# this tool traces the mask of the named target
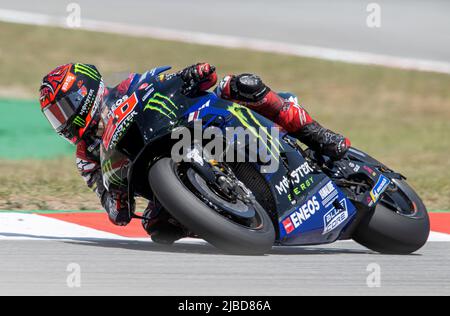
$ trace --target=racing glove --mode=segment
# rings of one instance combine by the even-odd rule
[[[128,195],[124,193],[118,192],[109,192],[105,190],[101,199],[102,204],[105,209],[108,213],[109,219],[114,225],[119,226],[127,226],[131,221],[130,212],[128,204]],[[132,207],[133,211],[135,207],[134,201]]]
[[[198,64],[190,66],[181,71],[179,74],[182,79],[185,83],[183,87],[183,93],[187,95],[191,95],[196,93],[200,91],[205,91],[211,88],[217,83],[217,79],[216,68],[208,63],[198,63]]]

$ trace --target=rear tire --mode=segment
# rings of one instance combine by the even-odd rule
[[[176,166],[170,158],[163,158],[156,163],[151,169],[149,173],[149,180],[151,188],[159,201],[168,212],[184,226],[210,243],[218,248],[230,253],[257,255],[264,254],[271,250],[275,240],[275,230],[272,222],[266,211],[257,203],[254,206],[263,212],[257,212],[261,218],[262,223],[260,228],[254,230],[235,223],[221,215],[209,207],[192,192],[185,185],[178,176]]]
[[[419,197],[409,185],[403,181],[397,181],[398,187],[416,208],[416,212],[410,216],[398,213],[383,204],[378,204],[372,215],[364,219],[358,227],[353,237],[355,241],[368,248],[377,252],[385,254],[410,254],[415,252],[422,248],[427,242],[430,232],[430,222],[428,213],[424,204]]]

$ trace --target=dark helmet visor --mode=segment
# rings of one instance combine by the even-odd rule
[[[68,122],[72,119],[77,109],[79,109],[83,100],[83,96],[76,92],[56,101],[50,104],[46,108],[42,109],[44,114],[56,132],[60,132],[66,127]]]

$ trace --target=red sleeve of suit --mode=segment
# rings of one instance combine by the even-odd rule
[[[299,106],[296,102],[283,99],[276,93],[270,90],[260,101],[252,102],[247,102],[240,100],[233,100],[230,89],[230,85],[232,76],[226,76],[222,82],[218,90],[221,98],[227,99],[245,106],[268,118],[276,123],[290,133],[295,133],[300,131],[305,126],[314,122],[312,118],[305,109]]]

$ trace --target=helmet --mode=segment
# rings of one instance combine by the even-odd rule
[[[96,115],[104,93],[104,83],[101,75],[94,65],[75,63],[60,66],[44,77],[40,90],[40,98],[41,110],[57,133],[71,143],[76,144],[81,140],[92,124]]]

